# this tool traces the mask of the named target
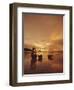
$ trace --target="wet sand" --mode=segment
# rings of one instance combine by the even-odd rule
[[[38,60],[32,60],[31,55],[31,53],[24,53],[24,74],[35,74],[48,73],[62,73],[63,71],[63,53],[61,52],[54,52],[53,54],[52,52],[52,57],[50,58],[48,58],[48,55],[44,53],[43,56],[42,60],[41,60],[36,59]]]

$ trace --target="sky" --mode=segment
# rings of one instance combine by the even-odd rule
[[[24,47],[25,45],[30,46],[37,46],[35,47],[43,48],[47,50],[49,49],[52,50],[62,50],[63,48],[63,16],[61,15],[46,15],[32,14],[24,14],[24,19],[23,17],[24,21],[23,19],[24,23],[24,26],[23,24],[24,28]]]

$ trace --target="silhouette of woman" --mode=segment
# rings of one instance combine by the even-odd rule
[[[37,51],[36,53],[36,48],[32,48],[32,53],[31,54],[32,60],[37,60],[37,53],[36,55]]]

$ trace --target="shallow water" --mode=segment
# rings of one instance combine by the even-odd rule
[[[62,73],[63,71],[63,53],[61,52],[56,53],[58,52],[54,52],[53,54],[52,52],[52,57],[48,58],[48,56],[45,52],[42,56],[42,60],[38,60],[38,57],[36,60],[32,60],[31,53],[26,53],[28,54],[24,53],[24,74],[34,74],[47,73]]]

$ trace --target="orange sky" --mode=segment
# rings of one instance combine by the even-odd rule
[[[47,48],[52,49],[61,49],[62,51],[63,47],[63,16],[59,15],[43,15],[29,14],[25,15],[24,13],[24,46],[25,44],[30,45],[32,45],[45,48],[49,49]]]

